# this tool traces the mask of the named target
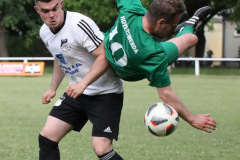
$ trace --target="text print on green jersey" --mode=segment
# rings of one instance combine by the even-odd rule
[[[111,44],[111,48],[112,54],[114,59],[117,64],[123,67],[126,66],[127,62],[127,55],[122,45],[123,44],[117,43],[119,42],[115,42]],[[134,41],[133,40],[132,36],[129,29],[128,25],[126,21],[125,16],[121,16],[123,17],[120,17],[122,26],[124,30],[129,43],[131,47],[135,53],[136,54],[138,53],[138,49]],[[112,31],[109,36],[109,40],[110,42],[117,33],[118,35],[118,28],[117,30],[118,25],[116,25],[114,29]],[[117,60],[115,59],[115,55],[114,57],[116,51],[120,50],[121,49],[122,53],[123,51],[122,57]]]

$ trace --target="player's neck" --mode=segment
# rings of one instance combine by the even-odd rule
[[[146,17],[146,16],[145,14],[142,18],[143,29],[149,34],[152,35],[154,28],[154,26],[149,23]]]

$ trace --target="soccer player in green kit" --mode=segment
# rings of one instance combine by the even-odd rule
[[[156,87],[160,98],[166,103],[175,108],[180,116],[182,118],[191,125],[196,128],[209,133],[213,130],[216,130],[216,123],[214,119],[210,118],[210,114],[205,114],[193,115],[184,104],[171,87],[171,83],[167,67],[186,51],[195,45],[198,40],[194,32],[201,27],[201,23],[211,12],[211,7],[204,7],[195,12],[194,16],[179,25],[178,26],[181,15],[185,12],[186,8],[184,4],[181,0],[154,0],[147,11],[141,4],[140,0],[116,0],[119,13],[114,25],[106,34],[105,41],[105,51],[108,60],[115,71],[123,80],[130,81],[137,81],[147,78],[150,86]],[[169,37],[176,29],[178,32],[177,36],[165,42],[165,37]]]

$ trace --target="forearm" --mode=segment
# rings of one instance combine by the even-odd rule
[[[82,94],[87,87],[92,83],[98,79],[107,69],[109,65],[109,63],[106,57],[104,49],[104,43],[102,43],[97,49],[92,52],[93,55],[96,56],[96,59],[93,64],[89,71],[83,78],[81,81],[75,84],[72,84],[67,87],[66,93],[70,96],[74,98],[75,98]]]
[[[186,121],[187,122],[191,124],[194,118],[194,116],[191,112],[184,104],[182,101],[177,95],[171,88],[169,85],[167,88],[158,88],[159,97],[166,103],[173,107],[178,113],[180,117]]]
[[[163,101],[171,106],[176,109],[180,117],[190,124],[192,126],[198,129],[202,130],[206,132],[211,133],[212,130],[216,130],[216,124],[215,120],[209,117],[211,115],[209,114],[200,114],[196,116],[191,113],[189,109],[185,106],[181,100],[171,88],[171,86],[169,86],[162,88],[158,88],[158,92],[159,96]]]
[[[89,85],[95,81],[106,71],[109,66],[109,63],[106,57],[106,55],[104,49],[104,43],[102,43],[93,53],[96,57],[96,59],[93,64],[90,70],[84,77],[80,82],[81,83],[85,86],[85,88]]]

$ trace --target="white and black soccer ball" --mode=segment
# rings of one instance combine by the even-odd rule
[[[153,105],[147,110],[145,114],[144,121],[145,125],[149,131],[151,133],[156,136],[163,137],[163,136],[167,136],[174,132],[176,129],[178,125],[179,121],[179,117],[177,112],[174,108],[167,104],[162,102],[160,102]]]

